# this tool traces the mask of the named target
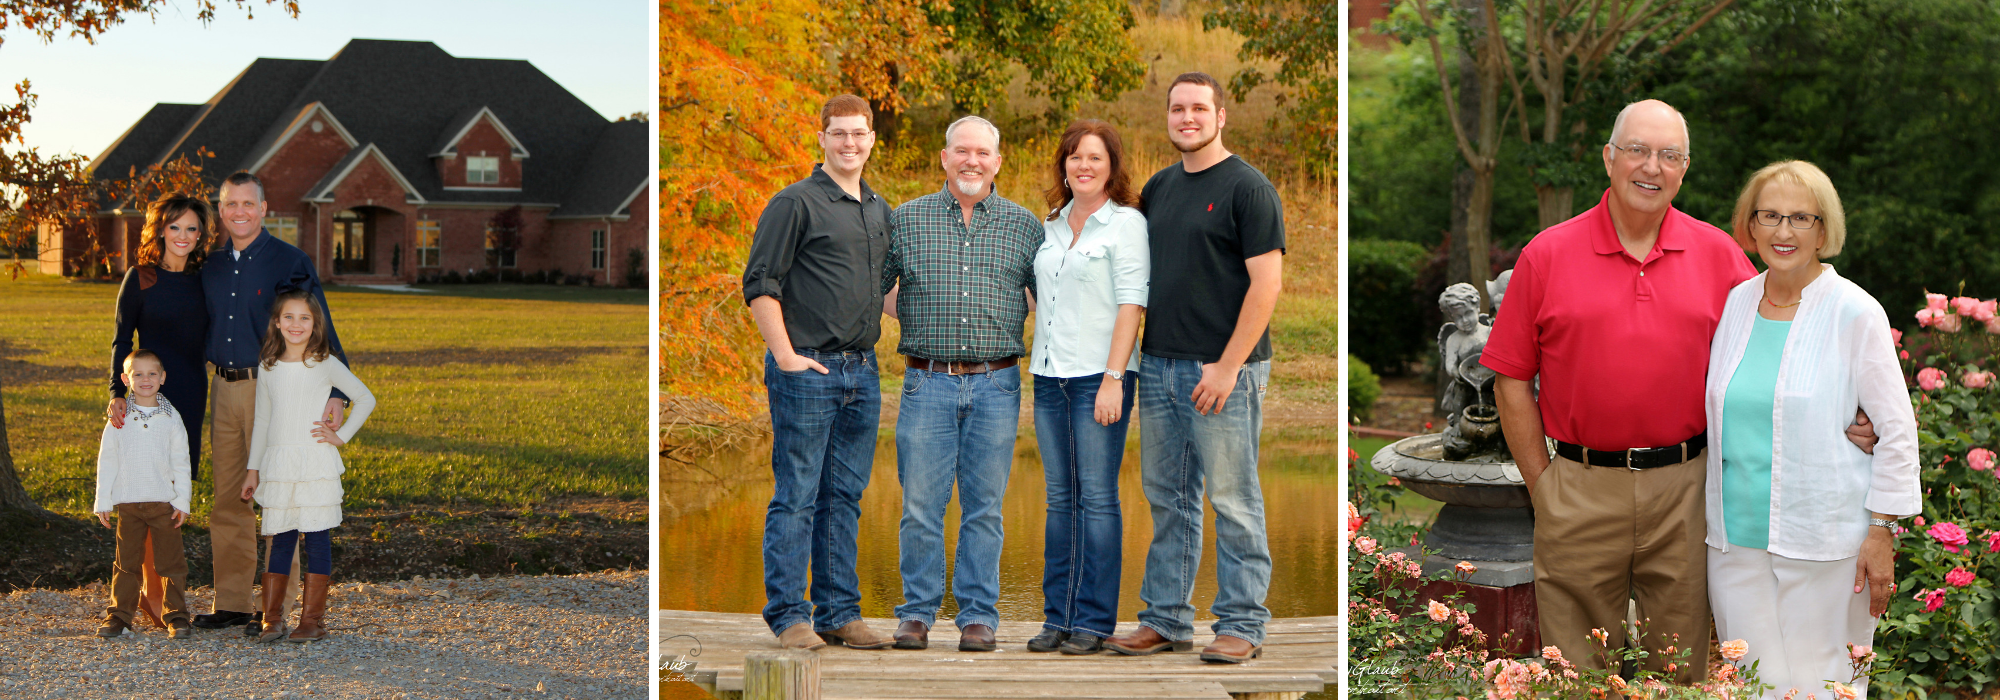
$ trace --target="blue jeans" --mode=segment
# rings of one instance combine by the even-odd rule
[[[1243,365],[1221,414],[1198,415],[1190,397],[1201,378],[1202,362],[1142,355],[1141,372],[1148,378],[1139,391],[1142,432],[1142,481],[1150,506],[1154,529],[1140,596],[1147,607],[1139,613],[1140,623],[1175,641],[1192,639],[1193,583],[1202,551],[1203,490],[1216,511],[1218,592],[1211,611],[1219,619],[1210,627],[1215,634],[1238,637],[1261,646],[1270,612],[1264,605],[1272,571],[1257,464],[1262,399],[1269,376],[1269,361]]]
[[[880,416],[880,383],[874,352],[825,353],[807,350],[799,353],[817,361],[830,370],[825,376],[811,369],[795,373],[781,371],[767,352],[764,376],[773,426],[772,464],[775,490],[766,515],[763,550],[767,602],[762,615],[774,633],[809,619],[817,631],[833,630],[861,617],[856,569],[859,502],[870,479]],[[809,570],[812,603],[805,601]]]
[[[1136,372],[1124,376],[1120,419],[1107,427],[1096,422],[1094,408],[1103,380],[1102,374],[1071,378],[1035,376],[1035,426],[1047,482],[1043,585],[1045,628],[1066,632],[1086,632],[1104,638],[1114,633],[1122,565],[1122,522],[1117,482],[1138,379]]]
[[[961,630],[974,623],[997,627],[998,567],[1003,541],[1002,503],[1010,471],[1020,411],[1020,376],[1018,366],[984,373],[959,375],[917,370],[906,370],[896,432],[899,477],[905,503],[899,527],[901,575],[905,602],[894,609],[897,619],[933,625],[946,585],[944,518],[956,484],[961,511],[954,570],[949,578],[960,610],[955,622]]]

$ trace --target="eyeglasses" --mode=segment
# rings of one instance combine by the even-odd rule
[[[1686,155],[1678,151],[1667,149],[1655,151],[1644,145],[1620,146],[1611,143],[1605,144],[1630,155],[1643,162],[1649,159],[1654,153],[1658,154],[1662,167],[1678,170],[1685,167],[1689,159]]]
[[[857,141],[864,141],[872,136],[872,132],[864,130],[851,132],[841,131],[822,132],[824,136],[836,142],[841,142],[846,140],[851,137]]]
[[[1812,229],[1823,217],[1811,214],[1800,213],[1787,216],[1775,211],[1767,210],[1755,210],[1752,217],[1758,224],[1768,227],[1777,227],[1781,221],[1789,220],[1791,228],[1806,230]]]

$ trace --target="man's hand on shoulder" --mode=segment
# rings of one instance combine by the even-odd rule
[[[126,398],[113,397],[108,403],[106,415],[113,428],[122,429],[124,425],[124,419],[128,407]]]
[[[345,400],[338,398],[329,398],[323,413],[326,422],[333,430],[339,430],[344,420]]]

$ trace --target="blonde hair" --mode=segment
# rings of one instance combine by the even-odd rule
[[[1770,164],[1753,174],[1739,196],[1732,218],[1732,234],[1738,244],[1747,251],[1755,251],[1755,244],[1750,235],[1751,227],[1761,225],[1751,221],[1758,197],[1770,185],[1779,182],[1801,186],[1811,194],[1820,210],[1823,240],[1816,254],[1818,259],[1834,257],[1841,251],[1845,238],[1845,223],[1844,212],[1837,193],[1828,176],[1812,162],[1789,160]]]

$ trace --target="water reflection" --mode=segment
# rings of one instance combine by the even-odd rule
[[[756,614],[764,604],[761,544],[765,511],[773,490],[769,461],[769,441],[706,458],[693,466],[663,464],[660,543],[661,608]],[[1300,430],[1277,433],[1267,429],[1259,466],[1275,573],[1266,603],[1275,617],[1336,615],[1339,611],[1338,554],[1341,502],[1336,480],[1337,450],[1332,431]],[[1040,586],[1046,489],[1041,462],[1032,435],[1018,440],[1004,506],[1006,537],[1002,555],[999,612],[1004,620],[1042,620]],[[888,618],[902,598],[897,559],[901,501],[893,437],[878,442],[873,474],[861,505],[858,567],[863,615]],[[1119,620],[1132,621],[1142,606],[1138,593],[1152,524],[1141,486],[1135,429],[1121,472],[1120,492],[1125,524]],[[1195,591],[1195,606],[1204,620],[1215,595],[1213,513],[1206,516],[1202,564]],[[955,551],[959,510],[955,498],[945,521],[948,551]],[[941,620],[956,614],[956,603],[947,590]]]

